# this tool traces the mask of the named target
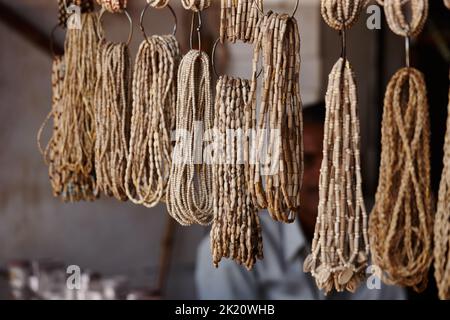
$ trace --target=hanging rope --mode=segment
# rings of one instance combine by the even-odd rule
[[[245,166],[242,160],[243,151],[241,138],[244,134],[244,108],[249,98],[250,84],[248,80],[235,79],[227,76],[221,76],[217,84],[215,107],[217,114],[214,120],[215,135],[220,138],[218,151],[215,156],[214,161],[212,179],[213,177],[214,219],[211,231],[211,246],[214,265],[217,267],[222,258],[230,258],[243,265],[250,270],[258,259],[263,259],[261,227],[256,207],[252,204],[251,197],[247,191],[247,183],[245,173]]]
[[[173,151],[171,168],[167,194],[167,208],[170,215],[182,225],[190,225],[196,223],[203,225],[211,224],[213,218],[212,195],[212,174],[211,167],[203,155],[203,143],[198,141],[199,130],[210,130],[213,126],[213,113],[211,97],[211,92],[209,58],[205,53],[197,50],[191,50],[185,55],[180,64],[178,75],[178,89],[175,119],[176,125],[176,145]],[[199,128],[200,123],[204,128]]]
[[[121,201],[127,200],[125,175],[127,164],[129,133],[129,126],[131,110],[130,101],[130,86],[131,80],[130,57],[127,43],[117,43],[108,42],[104,37],[104,32],[100,23],[99,30],[101,40],[98,47],[97,62],[97,69],[98,77],[95,95],[96,99],[95,118],[97,128],[95,146],[95,165],[98,190]]]
[[[191,10],[195,12],[199,12],[208,9],[211,5],[211,0],[181,0],[181,2],[183,6],[186,10]]]
[[[44,156],[49,165],[49,173],[54,195],[61,196],[64,201],[94,200],[97,196],[93,162],[94,158],[94,146],[95,128],[93,114],[94,85],[96,80],[95,56],[98,40],[95,30],[97,25],[97,16],[92,13],[83,13],[81,17],[82,29],[68,29],[65,44],[65,56],[55,58],[53,68],[53,102],[51,115],[54,119],[53,131],[49,144],[44,152]],[[42,131],[42,127],[38,135],[38,140]]]
[[[220,32],[220,40],[223,44],[226,40],[232,43],[234,43],[239,40],[245,43],[253,43],[254,41],[255,29],[258,22],[262,15],[259,9],[262,7],[262,0],[239,0],[235,1],[225,0],[221,0],[221,9]]]
[[[449,99],[447,125],[447,129],[444,148],[444,168],[442,174],[440,185],[438,202],[437,206],[437,210],[434,227],[434,264],[436,281],[439,291],[439,297],[443,300],[450,300],[450,205],[449,207],[450,201],[450,89],[449,91]]]
[[[416,69],[408,67],[400,70],[393,76],[386,91],[382,127],[382,147],[379,182],[373,210],[370,219],[369,231],[373,262],[383,271],[381,276],[386,283],[412,287],[419,292],[426,288],[428,280],[428,269],[431,263],[432,227],[433,222],[430,183],[429,120],[425,81],[422,74]],[[419,34],[422,29],[428,13],[428,2],[423,0],[411,2],[412,16],[411,22],[406,22],[402,9],[403,2],[399,0],[384,0],[384,7],[390,26],[394,32],[407,38]],[[406,45],[406,64],[409,65],[409,46]]]
[[[391,80],[388,86],[385,98],[382,128],[382,148],[379,183],[374,208],[370,218],[370,236],[373,262],[384,271],[383,279],[386,283],[407,286],[413,286],[418,292],[426,287],[428,271],[431,260],[432,211],[430,181],[429,142],[429,131],[428,108],[425,83],[422,75],[418,70],[411,68],[405,68],[398,71]]]
[[[256,131],[248,149],[252,151],[247,160],[249,176],[248,178],[249,190],[253,200],[261,208],[267,208],[275,221],[292,222],[300,206],[300,191],[303,172],[302,108],[299,90],[300,54],[300,39],[297,22],[294,18],[286,14],[279,14],[273,13],[263,17],[259,22],[256,29],[250,101],[246,109],[246,126],[247,132]],[[261,104],[258,111],[256,98],[258,71],[258,62],[261,51],[264,74],[262,86]],[[265,156],[263,151],[268,151]]]
[[[134,67],[133,88],[133,110],[131,124],[131,133],[129,153],[126,174],[126,188],[128,197],[135,203],[151,207],[155,206],[165,195],[171,164],[171,133],[174,128],[174,123],[176,100],[176,75],[180,54],[178,42],[173,35],[153,36],[143,41],[139,49]]]

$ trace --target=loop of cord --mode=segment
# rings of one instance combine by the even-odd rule
[[[171,141],[171,134],[175,124],[176,92],[176,76],[180,55],[179,45],[174,35],[166,36],[153,36],[142,42],[138,52],[134,68],[132,91],[132,112],[129,153],[126,174],[126,189],[129,199],[137,204],[141,204],[147,207],[154,207],[165,196],[170,173],[172,148]]]
[[[59,9],[58,18],[58,23],[60,27],[65,28],[67,27],[67,21],[69,18],[70,12],[68,12],[68,8],[73,4],[74,4],[80,7],[81,14],[82,13],[88,13],[93,11],[94,9],[94,5],[93,0],[58,0],[58,11]]]
[[[348,61],[340,58],[331,71],[326,96],[326,113],[323,152],[323,158],[320,175],[318,216],[312,246],[312,251],[305,261],[304,266],[304,272],[311,272],[319,288],[324,290],[326,294],[333,290],[354,292],[364,278],[368,261],[369,245],[367,226],[367,217],[362,190],[362,183],[360,159],[360,130],[357,106],[357,89],[352,69]]]
[[[450,148],[450,86],[449,88],[449,95],[447,123],[447,128],[444,147],[444,157],[443,162],[444,166],[441,178],[438,201],[434,227],[434,261],[435,277],[440,299],[445,300],[450,300],[450,259],[449,255],[450,249],[450,239],[449,235],[450,229]],[[449,81],[450,79],[450,72],[449,74]]]
[[[286,14],[280,14],[272,13],[263,17],[258,23],[256,28],[250,100],[246,109],[246,130],[253,135],[248,148],[251,152],[246,160],[249,175],[248,179],[249,191],[259,208],[267,208],[272,218],[277,221],[293,222],[300,207],[300,190],[303,177],[303,130],[302,109],[298,79],[300,72],[300,37],[296,19]],[[261,52],[264,73],[261,96],[261,104],[257,111],[257,82],[259,70],[258,62]]]
[[[181,2],[183,6],[186,10],[191,10],[195,12],[203,11],[204,10],[208,9],[211,5],[211,0],[181,0]]]
[[[257,207],[251,202],[251,197],[247,191],[247,178],[245,174],[245,165],[242,160],[242,139],[245,135],[244,128],[244,119],[245,105],[249,99],[250,81],[238,79],[226,76],[221,76],[217,84],[215,107],[216,115],[214,119],[215,139],[218,140],[217,147],[214,157],[212,178],[214,182],[213,196],[214,206],[214,219],[210,234],[213,263],[217,268],[222,258],[231,258],[248,269],[252,269],[257,259],[263,259],[262,234]]]
[[[170,215],[182,225],[191,225],[195,223],[202,225],[207,225],[211,223],[213,218],[213,203],[212,198],[213,186],[212,171],[209,158],[204,152],[206,144],[206,138],[200,139],[201,132],[206,132],[213,128],[213,106],[211,94],[210,71],[210,62],[207,54],[197,50],[191,50],[183,57],[178,71],[177,104],[175,117],[176,127],[176,144],[172,153],[172,164],[167,191],[167,208]]]
[[[420,34],[427,20],[429,5],[428,0],[384,0],[384,8],[386,19],[391,30],[397,35],[405,37],[415,37]],[[411,10],[411,20],[408,22],[403,10],[405,5],[409,5]]]
[[[99,5],[100,5],[106,10],[113,13],[119,13],[126,9],[128,0],[96,0]]]
[[[321,0],[321,14],[325,22],[332,28],[339,31],[350,28],[356,23],[360,15],[362,9],[366,1],[360,0]]]
[[[262,15],[259,8],[262,8],[262,0],[236,0],[238,1],[221,0],[221,9],[220,32],[220,40],[223,44],[226,40],[234,44],[238,40],[239,40],[245,43],[254,43],[255,28]]]
[[[382,124],[381,157],[379,182],[373,210],[370,216],[369,232],[373,263],[382,269],[382,280],[389,284],[412,287],[419,292],[426,288],[428,280],[428,271],[432,258],[432,242],[433,216],[432,199],[430,183],[430,153],[429,138],[430,134],[428,105],[424,78],[421,72],[413,68],[403,68],[395,74],[388,85],[384,102],[384,110]]]
[[[155,8],[160,9],[164,8],[168,5],[170,0],[147,0],[147,3],[151,6]]]

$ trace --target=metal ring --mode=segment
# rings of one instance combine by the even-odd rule
[[[50,35],[50,51],[51,53],[54,57],[58,55],[55,51],[55,45],[54,47],[55,39],[55,34],[56,30],[60,27],[63,31],[64,29],[58,24],[52,28]]]
[[[215,42],[214,43],[212,51],[211,60],[212,65],[213,69],[214,72],[217,77],[221,77],[220,76],[217,71],[215,62],[217,47],[220,42],[221,44],[220,38],[221,37],[217,38]],[[257,75],[257,79],[259,78],[263,71],[263,70],[262,66],[261,68]]]
[[[299,0],[297,0],[296,3],[296,4],[292,13],[290,16],[292,18],[294,17],[298,10],[299,4]],[[261,8],[256,0],[254,2],[254,3],[259,11],[264,15],[265,14],[263,8]]]
[[[140,15],[140,30],[141,30],[144,37],[147,42],[149,41],[148,37],[145,31],[144,25],[143,24],[145,15],[147,11],[150,6],[150,3],[147,3]],[[170,11],[174,19],[175,24],[174,25],[172,33],[173,36],[175,36],[177,31],[178,20],[175,12],[171,6],[169,5],[167,5],[167,7]]]
[[[193,47],[193,40],[194,28],[195,16],[197,13],[198,21],[198,25],[196,31],[197,29],[198,43],[199,44],[198,49],[200,51],[202,51],[201,32],[202,24],[202,20],[201,11],[197,11],[199,12],[193,12],[192,15],[191,25],[190,36],[190,48],[192,51]]]
[[[127,10],[123,10],[122,13],[124,13],[128,20],[130,25],[130,29],[128,39],[126,43],[127,46],[129,46],[131,42],[133,34],[133,22],[131,17]],[[104,36],[101,35],[103,34],[100,29],[101,27],[103,30],[102,23],[102,19],[105,12],[109,12],[106,9],[102,8],[99,15],[98,19],[99,23],[98,24],[98,31],[97,29],[98,37],[101,39],[99,40],[104,40]]]

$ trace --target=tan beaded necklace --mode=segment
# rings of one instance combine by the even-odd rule
[[[262,0],[221,0],[220,40],[222,44],[226,40],[234,44],[238,40],[239,40],[245,43],[254,43],[254,38],[256,25],[262,15],[259,9],[262,7]]]
[[[258,259],[263,259],[261,227],[256,206],[252,203],[250,195],[247,191],[247,178],[245,174],[245,166],[242,162],[242,138],[244,126],[244,110],[249,98],[250,84],[249,80],[243,80],[221,75],[217,84],[215,107],[217,113],[214,122],[215,134],[220,137],[219,150],[215,155],[213,169],[214,220],[211,231],[211,247],[214,264],[216,268],[223,257],[230,258],[243,265],[250,270]],[[241,136],[237,133],[241,130]]]
[[[97,197],[93,166],[95,129],[93,115],[94,84],[96,80],[95,55],[98,39],[96,34],[97,16],[93,13],[83,13],[81,17],[82,29],[68,29],[65,44],[65,57],[58,57],[54,60],[52,81],[53,89],[53,102],[51,114],[54,118],[54,123],[52,137],[43,155],[49,164],[49,173],[54,195],[61,196],[64,201],[70,201],[93,200]]]
[[[407,67],[399,70],[390,81],[385,95],[382,128],[382,147],[379,182],[375,200],[375,205],[371,214],[369,231],[373,262],[383,270],[382,278],[386,283],[412,287],[418,292],[426,288],[428,279],[428,271],[432,258],[432,204],[430,184],[430,160],[429,139],[430,133],[428,107],[424,77],[419,71],[409,66],[408,51],[407,53]],[[413,22],[408,23],[402,13],[400,0],[384,0],[386,16],[390,15],[388,22],[393,31],[400,35],[408,38],[419,33],[426,18],[428,5],[427,0],[411,1]]]
[[[249,103],[246,109],[246,132],[256,131],[247,149],[252,151],[247,160],[249,176],[249,191],[255,204],[260,208],[268,208],[273,219],[277,221],[290,222],[294,221],[296,213],[300,206],[300,190],[303,173],[302,109],[298,81],[300,69],[300,39],[296,19],[286,14],[271,13],[263,17],[259,22],[256,28],[253,64],[253,71]],[[256,100],[259,55],[262,51],[262,57],[264,74],[262,88],[261,104],[258,113]],[[267,158],[263,158],[262,152],[266,147],[268,151]]]
[[[183,58],[180,64],[178,75],[178,89],[175,119],[176,124],[177,144],[173,151],[171,172],[167,192],[167,208],[170,215],[182,225],[190,225],[196,223],[203,225],[211,224],[213,218],[212,183],[212,176],[211,165],[207,164],[202,156],[203,143],[197,143],[196,128],[198,128],[196,124],[202,123],[204,131],[213,128],[213,105],[211,99],[211,92],[209,59],[206,53],[196,50],[190,50]],[[200,163],[196,161],[200,151]]]
[[[131,121],[129,154],[126,173],[126,188],[128,197],[135,203],[151,207],[155,206],[165,195],[171,166],[171,133],[175,126],[176,88],[176,76],[180,55],[179,45],[174,35],[156,36],[146,37],[139,49],[135,63],[133,81],[133,108]],[[150,5],[158,5],[157,2]]]
[[[322,0],[321,4],[323,17],[329,26],[341,32],[343,43],[343,51],[342,56],[334,66],[329,76],[329,81],[326,96],[326,113],[322,162],[319,186],[319,202],[318,213],[311,253],[304,262],[304,272],[311,272],[319,288],[324,290],[326,295],[333,290],[354,292],[364,278],[368,261],[369,247],[367,228],[367,217],[362,190],[362,184],[360,160],[360,129],[357,105],[357,90],[352,68],[346,58],[345,47],[345,32],[347,25],[351,26],[358,19],[362,6],[362,1],[345,1],[345,7],[342,0]]]
[[[131,73],[129,52],[127,43],[113,43],[106,41],[100,23],[99,30],[99,35],[102,39],[98,47],[97,62],[97,70],[98,76],[95,95],[96,99],[95,117],[96,123],[95,164],[98,190],[121,201],[127,200],[125,175],[127,163],[130,116],[131,112],[130,99],[130,79]]]
[[[442,0],[444,1],[444,5],[448,8],[450,9],[450,0]]]

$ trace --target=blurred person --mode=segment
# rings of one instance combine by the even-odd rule
[[[197,264],[195,277],[198,295],[200,299],[329,299],[347,299],[351,300],[378,299],[406,299],[406,293],[404,289],[383,284],[379,288],[370,289],[363,280],[359,289],[354,293],[344,292],[340,293],[334,292],[326,296],[318,289],[312,276],[303,272],[303,262],[309,253],[315,227],[319,200],[319,180],[321,164],[323,155],[322,150],[324,130],[325,110],[324,102],[304,108],[304,178],[301,192],[302,206],[295,223],[289,224],[277,223],[272,220],[267,212],[260,212],[263,238],[264,259],[256,262],[252,272],[231,260],[223,259],[217,269],[212,264],[209,235],[203,240],[198,249]]]

